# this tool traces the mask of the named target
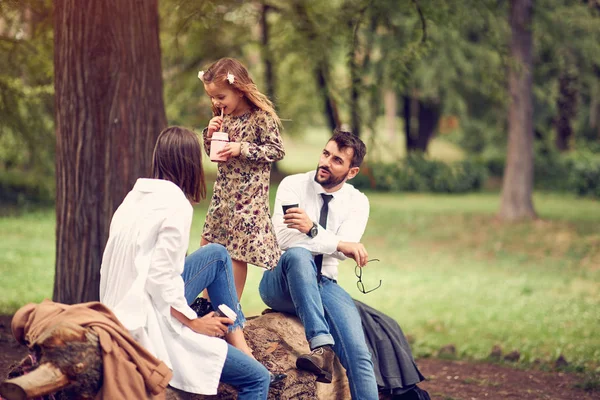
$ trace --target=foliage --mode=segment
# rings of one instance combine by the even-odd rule
[[[258,59],[250,59],[246,53],[254,44],[255,37],[250,33],[257,20],[257,4],[250,2],[241,3],[234,0],[193,2],[182,0],[163,0],[159,2],[161,29],[160,35],[163,58],[163,68],[165,105],[169,124],[183,125],[203,128],[212,116],[210,102],[204,91],[203,85],[197,78],[198,71],[204,69],[211,63],[222,57],[242,58],[256,80]]]
[[[24,170],[39,175],[39,185],[52,178],[54,167],[53,96],[52,35],[51,0],[40,1],[3,1],[0,6],[0,175],[5,171]]]
[[[578,150],[563,154],[553,150],[537,151],[534,160],[535,187],[539,189],[557,191],[567,191],[582,196],[588,196],[600,198],[600,155],[588,150]],[[490,176],[502,177],[506,160],[505,155],[499,152],[488,152],[473,159],[485,166]]]
[[[37,174],[30,172],[15,170],[9,170],[0,174],[0,205],[5,204],[9,205],[26,206],[32,204],[37,205],[52,204],[55,197],[55,182],[52,178],[43,179]]]
[[[462,193],[481,189],[486,179],[486,172],[484,166],[470,160],[461,161],[449,164],[441,161],[429,159],[420,153],[411,153],[403,160],[395,164],[373,163],[362,169],[358,176],[353,179],[353,185],[360,188],[372,188],[383,191],[402,192]]]

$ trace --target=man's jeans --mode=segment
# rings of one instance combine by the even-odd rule
[[[312,255],[308,250],[300,248],[291,248],[284,253],[275,269],[265,271],[259,286],[259,290],[262,300],[272,309],[297,315],[302,321],[311,350],[324,345],[331,345],[346,371],[353,399],[368,400],[378,400],[378,391],[371,356],[366,344],[360,317],[352,299],[347,292],[331,279],[324,277],[317,284],[317,271]]]
[[[246,321],[239,305],[233,276],[231,259],[227,251],[223,246],[216,244],[210,244],[200,248],[186,258],[184,270],[182,276],[185,283],[185,298],[190,305],[206,287],[212,303],[216,306],[224,303],[237,313],[237,318],[233,328],[241,328]],[[233,346],[228,345],[228,351],[221,375],[221,381],[230,384],[238,389],[238,399],[245,400],[267,399],[270,381],[269,371],[261,364]]]

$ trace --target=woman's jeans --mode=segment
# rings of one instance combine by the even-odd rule
[[[240,307],[236,292],[232,269],[231,259],[227,251],[223,246],[216,244],[209,244],[197,250],[186,258],[184,270],[182,276],[185,283],[185,295],[188,305],[192,303],[203,290],[207,289],[212,304],[216,306],[225,304],[237,313],[237,319],[230,329],[241,328],[246,321]],[[268,370],[261,364],[233,346],[228,345],[228,351],[221,375],[221,381],[236,387],[238,391],[238,399],[243,400],[267,399],[270,377]]]
[[[366,344],[360,316],[350,295],[333,280],[323,277],[317,283],[317,273],[312,254],[308,250],[301,248],[291,248],[284,252],[276,268],[264,272],[259,287],[259,291],[263,301],[272,309],[297,315],[302,321],[311,350],[324,345],[332,345],[335,353],[346,371],[353,399],[368,400],[378,400],[378,390],[371,355]]]

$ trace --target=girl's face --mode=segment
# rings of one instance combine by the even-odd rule
[[[242,92],[228,86],[228,84],[223,84],[219,85],[212,83],[205,83],[204,86],[206,92],[211,99],[213,105],[219,109],[223,109],[223,114],[237,116],[244,114],[250,107],[248,102]]]

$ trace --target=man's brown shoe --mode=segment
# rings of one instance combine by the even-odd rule
[[[324,383],[331,383],[332,379],[332,372],[335,355],[331,346],[327,345],[312,350],[310,354],[301,355],[297,358],[296,367],[303,370],[309,371],[317,375],[317,381]]]

